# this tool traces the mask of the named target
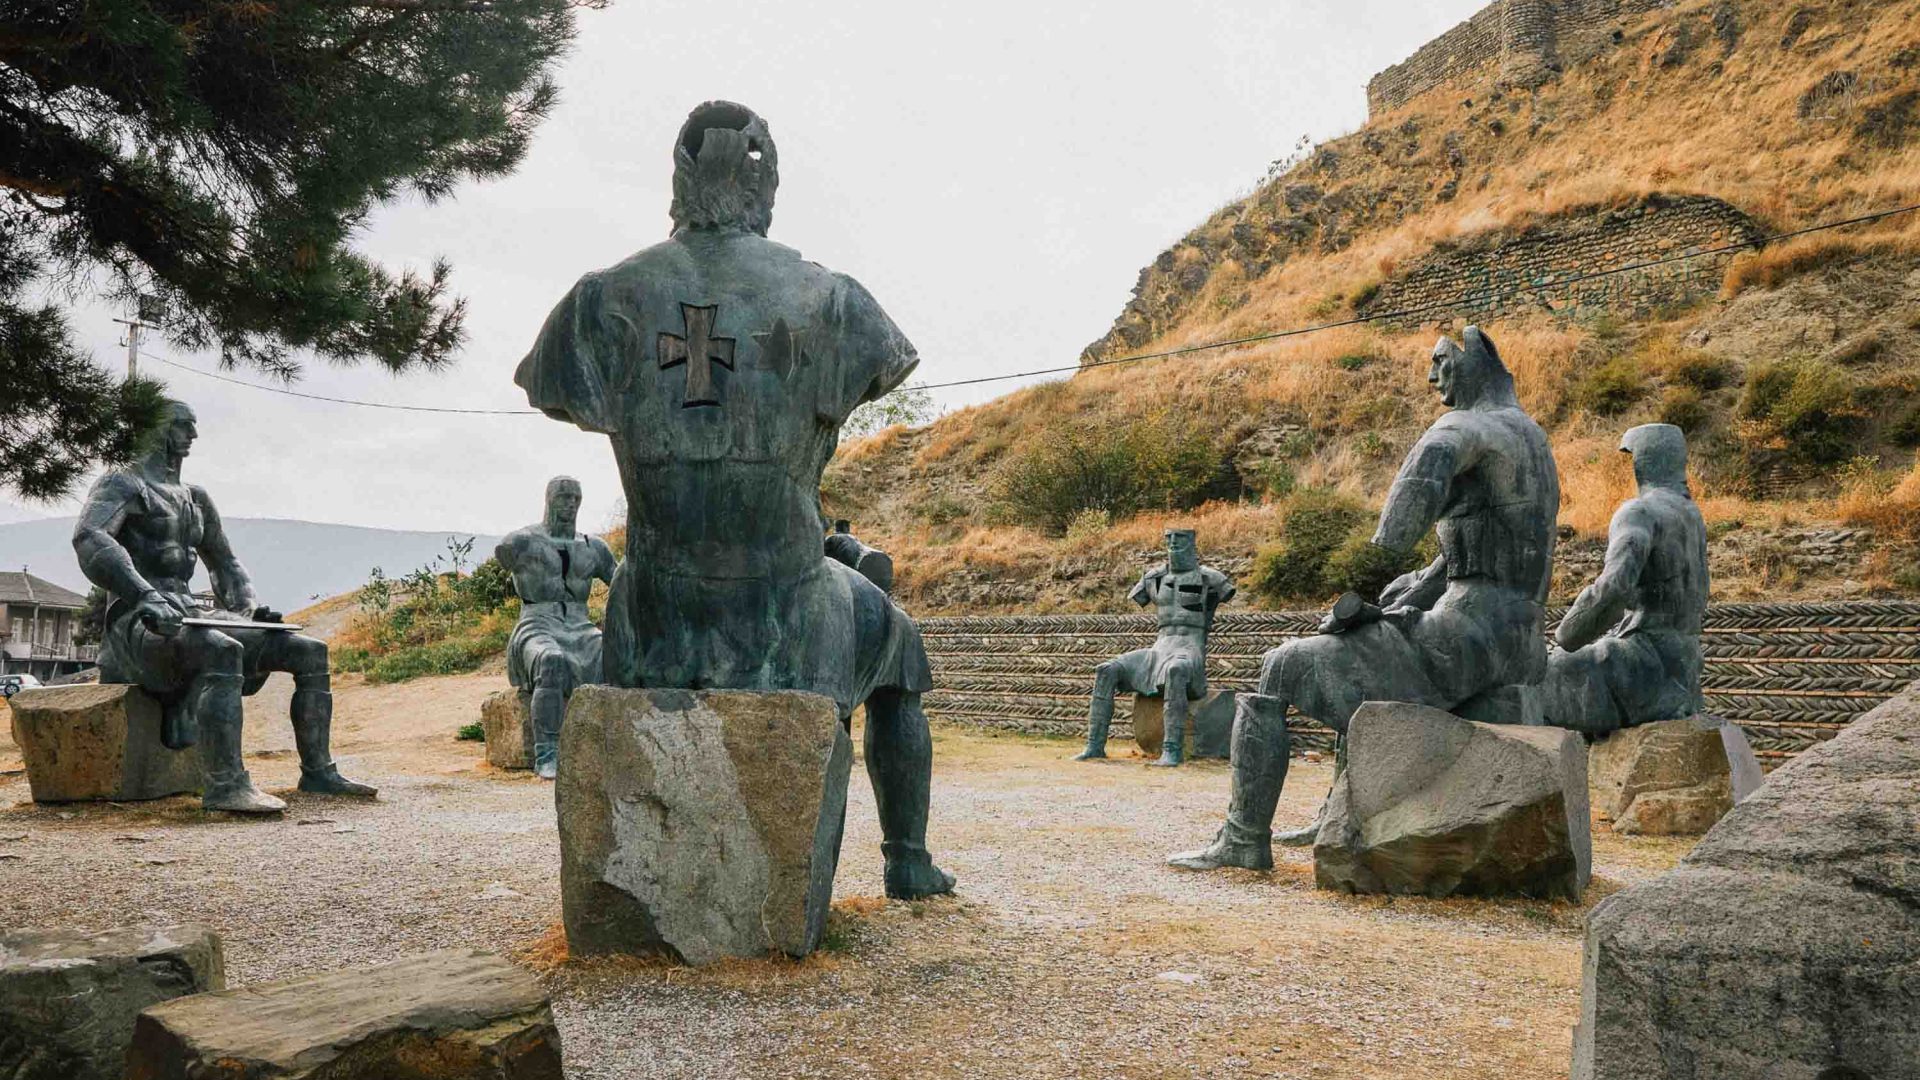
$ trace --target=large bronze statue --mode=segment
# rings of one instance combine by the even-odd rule
[[[1556,630],[1557,651],[1550,659],[1543,691],[1546,722],[1595,735],[1639,724],[1690,717],[1701,710],[1701,626],[1710,590],[1705,523],[1691,496],[1686,476],[1686,440],[1679,427],[1650,423],[1625,432],[1619,449],[1631,455],[1638,491],[1612,517],[1603,572],[1581,593]]]
[[[1182,764],[1188,704],[1206,696],[1207,639],[1216,607],[1235,596],[1235,588],[1223,572],[1200,565],[1193,529],[1171,529],[1165,533],[1169,562],[1145,573],[1128,596],[1139,606],[1154,605],[1158,618],[1158,635],[1152,647],[1133,651],[1097,665],[1090,710],[1087,747],[1074,760],[1103,759],[1117,691],[1164,699],[1165,724],[1161,758],[1153,764],[1170,767]]]
[[[1395,553],[1409,552],[1431,529],[1437,532],[1441,554],[1431,565],[1391,582],[1374,605],[1346,595],[1322,623],[1318,635],[1290,641],[1264,655],[1258,693],[1239,696],[1232,738],[1233,783],[1228,819],[1209,848],[1172,856],[1170,863],[1192,869],[1271,868],[1272,819],[1286,773],[1290,742],[1284,721],[1288,705],[1342,733],[1359,704],[1371,700],[1412,702],[1455,711],[1470,710],[1476,699],[1510,685],[1538,683],[1546,669],[1543,605],[1549,588],[1559,497],[1557,471],[1544,434],[1518,404],[1511,377],[1488,336],[1469,326],[1462,346],[1443,338],[1433,352],[1428,379],[1449,409],[1410,450],[1387,498],[1372,542]]]
[[[533,766],[537,775],[548,780],[556,776],[558,740],[567,701],[575,687],[602,681],[602,633],[588,617],[587,604],[594,580],[612,581],[617,560],[605,541],[575,532],[582,492],[578,480],[560,475],[546,485],[544,521],[510,532],[496,548],[495,558],[511,575],[522,610],[508,645],[508,675],[512,686],[529,694],[533,736]]]
[[[766,239],[778,177],[776,146],[763,119],[740,104],[712,101],[695,108],[675,142],[671,237],[608,269],[584,276],[556,307],[514,377],[532,404],[554,417],[611,437],[627,497],[629,549],[612,585],[605,626],[604,675],[613,687],[811,690],[834,700],[844,718],[864,704],[866,758],[882,825],[888,894],[912,898],[950,890],[953,880],[933,864],[925,848],[932,746],[919,698],[932,682],[918,630],[881,588],[823,551],[818,488],[842,424],[854,409],[897,388],[919,362],[908,340],[861,285]]]
[[[185,404],[171,401],[166,422],[145,457],[131,468],[103,474],[90,490],[72,538],[83,574],[111,596],[100,653],[102,682],[136,684],[163,704],[163,742],[174,750],[199,743],[208,779],[202,802],[207,809],[255,813],[284,811],[285,802],[254,787],[242,758],[243,695],[256,691],[272,671],[290,672],[294,680],[290,714],[301,765],[300,791],[372,797],[376,789],[342,778],[330,756],[331,697],[326,643],[274,625],[281,617],[258,602],[249,577],[229,545],[213,502],[203,488],[181,482],[181,466],[197,436],[196,416]],[[206,561],[218,606],[203,611],[190,592],[197,557]]]

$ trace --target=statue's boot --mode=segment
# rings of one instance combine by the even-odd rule
[[[348,780],[340,774],[331,757],[330,740],[332,697],[328,689],[302,685],[310,676],[296,676],[296,688],[292,697],[290,713],[301,764],[301,777],[297,788],[304,792],[372,798],[378,793],[374,787]]]
[[[1232,771],[1231,797],[1227,820],[1208,848],[1176,854],[1166,860],[1173,866],[1197,870],[1210,870],[1230,866],[1256,870],[1272,869],[1271,824],[1288,769],[1290,740],[1285,723],[1285,702],[1280,698],[1255,694],[1239,695],[1231,743]]]
[[[548,688],[536,688],[531,695],[530,710],[534,740],[533,751],[533,770],[541,779],[554,780],[557,776],[558,741],[566,704],[565,695],[559,690]]]
[[[1157,767],[1176,767],[1183,764],[1187,707],[1185,687],[1169,684],[1164,700],[1163,711],[1164,723],[1161,758],[1149,764]]]
[[[1096,694],[1090,707],[1087,746],[1074,760],[1104,759],[1108,756],[1105,751],[1114,707],[1113,696]]]
[[[956,879],[933,863],[925,843],[929,812],[932,763],[931,737],[916,694],[880,693],[869,699],[866,707],[865,758],[883,835],[882,851],[885,858],[884,884],[887,896],[896,899],[915,899],[952,892]]]
[[[256,788],[244,766],[241,741],[243,720],[242,688],[243,676],[236,674],[205,674],[197,678],[198,692],[191,704],[199,730],[199,743],[206,780],[203,795],[203,809],[255,814],[278,813],[287,807],[283,801]]]

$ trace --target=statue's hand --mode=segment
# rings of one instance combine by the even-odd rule
[[[1324,634],[1335,634],[1377,621],[1381,618],[1381,607],[1365,602],[1357,593],[1348,592],[1342,595],[1319,624],[1318,632]]]
[[[154,590],[143,595],[135,607],[135,616],[149,629],[168,637],[180,632],[181,620],[189,614],[183,604],[173,597]]]
[[[1378,607],[1389,610],[1401,606],[1400,601],[1420,584],[1420,575],[1416,572],[1399,575],[1378,596]]]
[[[253,610],[251,616],[253,622],[276,623],[284,622],[284,614],[265,606],[260,606]]]

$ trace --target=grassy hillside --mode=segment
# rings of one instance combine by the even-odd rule
[[[1629,25],[1614,48],[1530,92],[1482,85],[1442,88],[1315,150],[1210,218],[1144,269],[1135,298],[1088,356],[1104,359],[1349,318],[1411,261],[1663,194],[1706,194],[1733,204],[1771,233],[1920,200],[1920,6],[1888,0],[1788,7],[1725,0],[1685,4]],[[1445,324],[1351,327],[1229,350],[1095,369],[950,415],[921,430],[890,429],[841,449],[824,486],[827,507],[896,557],[902,598],[919,611],[1112,609],[1171,522],[1196,525],[1207,560],[1263,587],[1263,603],[1292,607],[1380,577],[1357,542],[1405,450],[1441,408],[1425,384],[1426,352]],[[1694,447],[1696,494],[1714,528],[1716,591],[1720,598],[1853,595],[1920,591],[1920,214],[1788,242],[1732,260],[1719,291],[1687,306],[1569,318],[1538,311],[1482,320],[1516,374],[1522,400],[1552,436],[1562,475],[1562,567],[1557,588],[1569,596],[1596,568],[1608,517],[1632,486],[1618,432],[1657,418],[1686,426]]]

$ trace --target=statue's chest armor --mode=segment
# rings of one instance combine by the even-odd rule
[[[1163,625],[1205,626],[1207,614],[1207,584],[1203,574],[1198,570],[1186,572],[1169,572],[1161,578],[1156,597],[1156,607]]]
[[[142,506],[129,516],[125,530],[129,548],[141,566],[172,576],[190,575],[194,562],[193,552],[204,538],[205,522],[198,504],[187,486],[148,483]]]
[[[593,580],[594,564],[594,552],[590,542],[583,540],[563,540],[547,538],[528,555],[534,563],[534,572],[543,581],[562,585],[568,598],[582,603],[588,598]]]

